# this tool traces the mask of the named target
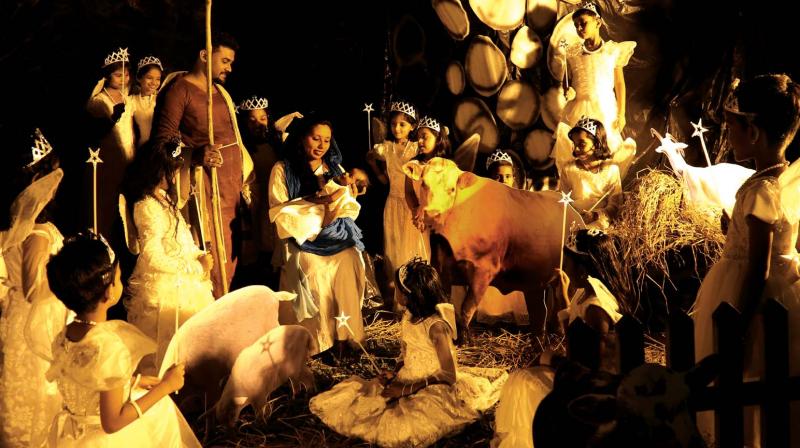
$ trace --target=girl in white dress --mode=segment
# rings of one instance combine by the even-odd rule
[[[399,266],[416,256],[429,260],[429,254],[423,234],[412,223],[412,212],[406,200],[405,175],[402,170],[402,166],[418,154],[418,144],[410,138],[417,124],[417,112],[412,104],[404,102],[391,102],[389,115],[390,139],[374,146],[368,155],[368,161],[382,183],[389,183],[389,191],[384,210],[384,247],[386,278],[392,279],[395,271]],[[378,168],[376,160],[385,161],[385,172]],[[393,297],[394,282],[389,280],[389,291]]]
[[[130,170],[125,187],[127,200],[134,204],[133,211],[135,230],[138,235],[139,255],[132,275],[129,280],[129,297],[124,301],[128,312],[128,321],[158,343],[158,349],[155,357],[148,356],[142,364],[144,373],[154,374],[158,371],[169,343],[178,326],[214,301],[209,273],[213,265],[212,255],[203,251],[196,246],[190,230],[174,201],[176,188],[173,177],[183,162],[180,146],[174,142],[166,142],[141,151]]]
[[[134,107],[130,102],[128,94],[131,81],[127,49],[120,49],[106,57],[102,70],[103,77],[96,85],[86,106],[88,112],[95,121],[100,150],[99,158],[104,162],[98,167],[102,181],[97,190],[98,231],[104,235],[109,235],[117,215],[119,188],[127,166],[133,160],[136,147],[133,121]],[[87,202],[91,205],[91,184],[87,183]],[[90,215],[87,222],[92,222]]]
[[[618,212],[622,202],[622,190],[619,166],[612,162],[607,144],[605,128],[599,120],[584,117],[569,131],[568,135],[574,148],[573,153],[575,159],[567,162],[563,167],[560,180],[560,190],[564,192],[572,192],[573,207],[580,212],[587,226],[602,229],[608,228]]]
[[[47,373],[49,379],[56,381],[64,399],[63,410],[53,419],[47,445],[53,447],[200,447],[199,443],[168,394],[180,390],[184,380],[184,366],[180,365],[171,367],[160,381],[157,377],[133,376],[142,357],[155,350],[155,343],[133,326],[123,321],[106,321],[107,310],[119,301],[122,291],[120,271],[113,252],[104,240],[92,234],[79,236],[65,243],[64,248],[52,258],[47,267],[47,274],[53,293],[78,316],[59,335],[53,345],[53,363]]]
[[[791,178],[797,181],[798,164],[787,169],[785,150],[800,127],[800,86],[785,75],[764,75],[742,84],[731,96],[725,107],[725,119],[729,132],[729,138],[737,161],[755,160],[756,171],[739,189],[731,218],[723,217],[723,229],[728,231],[722,257],[704,278],[694,306],[695,352],[698,361],[714,352],[713,313],[724,300],[740,310],[746,327],[744,367],[745,380],[763,377],[763,327],[760,314],[764,299],[776,298],[788,309],[789,347],[789,376],[800,376],[800,285],[798,271],[798,253],[795,247],[798,234],[798,200],[796,192],[782,192]],[[753,447],[760,446],[759,416],[756,410],[746,408],[745,429],[745,445]],[[713,439],[713,413],[701,413],[697,420],[701,432]],[[791,446],[800,446],[800,427],[792,425]],[[800,403],[794,402],[791,406],[790,422],[800,420]]]
[[[133,118],[138,132],[137,147],[141,147],[149,140],[152,127],[153,116],[156,103],[157,94],[161,85],[163,68],[160,60],[153,56],[147,56],[139,60],[137,67],[136,78],[139,88],[139,92],[129,97],[133,111]]]
[[[454,311],[444,292],[435,269],[421,259],[415,259],[400,268],[396,275],[397,288],[401,293],[400,298],[407,310],[401,323],[402,359],[397,366],[396,375],[386,372],[371,381],[353,376],[311,399],[308,408],[326,424],[341,434],[360,438],[383,447],[426,447],[446,436],[457,433],[470,423],[478,419],[481,413],[494,405],[507,374],[497,369],[470,369],[474,374],[459,369],[453,341],[456,336]]]
[[[68,318],[68,311],[51,293],[47,281],[45,267],[51,255],[60,249],[63,238],[58,229],[48,221],[48,209],[63,176],[58,157],[37,128],[32,142],[28,138],[19,145],[27,149],[22,168],[7,176],[3,176],[9,183],[3,190],[0,217],[0,284],[0,406],[0,446],[7,447],[39,446],[43,442],[51,420],[61,407],[61,397],[54,383],[47,381],[45,376],[48,366],[50,347],[55,337],[64,327]],[[31,152],[30,147],[38,148],[39,152]],[[17,161],[10,155],[9,160]]]
[[[607,134],[608,147],[623,176],[627,171],[636,149],[636,142],[630,138],[623,140],[621,135],[626,123],[626,90],[623,69],[628,63],[635,49],[636,42],[628,41],[623,42],[605,41],[599,36],[603,22],[596,4],[590,1],[585,1],[573,13],[572,18],[578,35],[584,42],[566,48],[567,66],[565,81],[575,92],[575,97],[567,102],[563,110],[561,119],[556,132],[556,142],[554,148],[554,157],[559,173],[563,173],[563,167],[571,158],[572,149],[568,132],[582,116],[593,117],[602,122]]]

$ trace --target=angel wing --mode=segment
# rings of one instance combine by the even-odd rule
[[[48,203],[52,200],[63,177],[62,169],[57,169],[32,183],[19,194],[12,204],[10,212],[11,218],[11,225],[0,242],[0,254],[10,248],[22,243],[28,236],[34,228],[37,217]]]
[[[371,120],[372,144],[375,145],[382,142],[386,139],[387,135],[387,126],[380,118],[376,117],[372,117]]]
[[[788,221],[792,223],[800,221],[800,159],[793,162],[779,177],[779,182],[781,187],[780,198],[781,203]]]
[[[473,171],[480,143],[480,136],[478,133],[474,133],[468,138],[455,150],[453,159],[460,170],[471,172]]]
[[[285,115],[275,121],[275,129],[282,133],[286,133],[286,130],[295,118],[303,118],[303,115],[298,111]]]

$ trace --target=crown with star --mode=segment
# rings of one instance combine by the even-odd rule
[[[428,116],[424,116],[420,121],[417,127],[420,128],[428,128],[433,130],[437,132],[437,133],[441,132],[441,125],[437,120],[433,118]]]
[[[390,105],[390,112],[401,112],[411,117],[415,120],[417,119],[417,113],[416,109],[412,104],[402,101],[393,101]]]
[[[53,151],[53,148],[38,128],[35,128],[33,136],[33,145],[31,148],[32,161],[25,166],[27,168],[33,166]]]
[[[497,149],[487,158],[486,163],[486,169],[488,170],[491,165],[498,162],[503,162],[507,163],[512,166],[514,165],[513,160],[510,155],[506,152],[499,149]]]
[[[267,98],[255,96],[253,96],[241,102],[237,108],[240,110],[248,110],[268,109],[268,102]]]
[[[596,4],[592,1],[584,1],[578,5],[577,9],[574,11],[573,15],[579,11],[583,10],[591,12],[597,16],[601,18],[601,15]]]
[[[591,118],[584,116],[582,116],[578,121],[573,128],[573,130],[580,129],[584,130],[592,135],[596,137],[597,125],[597,121]]]
[[[118,50],[111,53],[105,58],[103,67],[110,65],[117,62],[129,62],[128,48],[119,48]]]
[[[154,56],[146,56],[138,61],[137,67],[137,71],[148,65],[157,65],[161,71],[163,71],[163,67],[160,59]]]

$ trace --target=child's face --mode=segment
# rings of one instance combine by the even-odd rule
[[[413,130],[413,126],[408,120],[404,114],[398,113],[393,116],[390,121],[391,131],[393,135],[396,140],[407,140],[411,131]]]
[[[151,67],[147,72],[140,76],[138,81],[140,86],[142,96],[146,96],[153,95],[157,90],[161,83],[161,79],[162,75],[161,70],[156,67]]]
[[[428,128],[423,127],[418,130],[417,134],[419,149],[421,153],[428,154],[434,151],[436,144],[436,136],[432,130]]]
[[[585,130],[579,129],[571,133],[571,139],[574,147],[573,156],[585,167],[593,167],[602,162],[595,158],[595,142],[593,136]]]
[[[259,133],[259,129],[265,129],[268,124],[268,115],[265,109],[257,109],[248,111],[248,117],[247,123],[248,129],[252,134],[256,135]]]
[[[748,133],[750,125],[745,117],[735,114],[729,112],[725,112],[725,121],[728,131],[728,139],[734,151],[734,157],[736,161],[742,162],[753,158],[752,147],[749,142]]]
[[[128,70],[126,66],[124,73],[122,68],[120,68],[111,73],[109,80],[108,87],[118,90],[122,88],[123,82],[123,76],[125,79],[125,84],[130,84],[130,75]]]
[[[512,166],[506,165],[500,165],[495,169],[495,173],[493,179],[508,186],[513,187],[515,186],[514,171]]]
[[[578,36],[582,39],[594,38],[594,37],[599,35],[600,25],[600,19],[592,13],[584,12],[573,18],[573,22]]]

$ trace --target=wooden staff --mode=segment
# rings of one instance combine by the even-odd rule
[[[228,286],[225,262],[227,258],[226,254],[224,237],[222,231],[222,222],[218,176],[216,167],[211,167],[212,213],[213,228],[216,241],[215,245],[217,258],[216,262],[219,270],[224,295],[228,293]],[[206,0],[206,66],[207,88],[208,97],[207,102],[208,133],[209,139],[209,145],[214,146],[213,117],[213,98],[212,59],[211,18],[212,4],[212,0]]]

